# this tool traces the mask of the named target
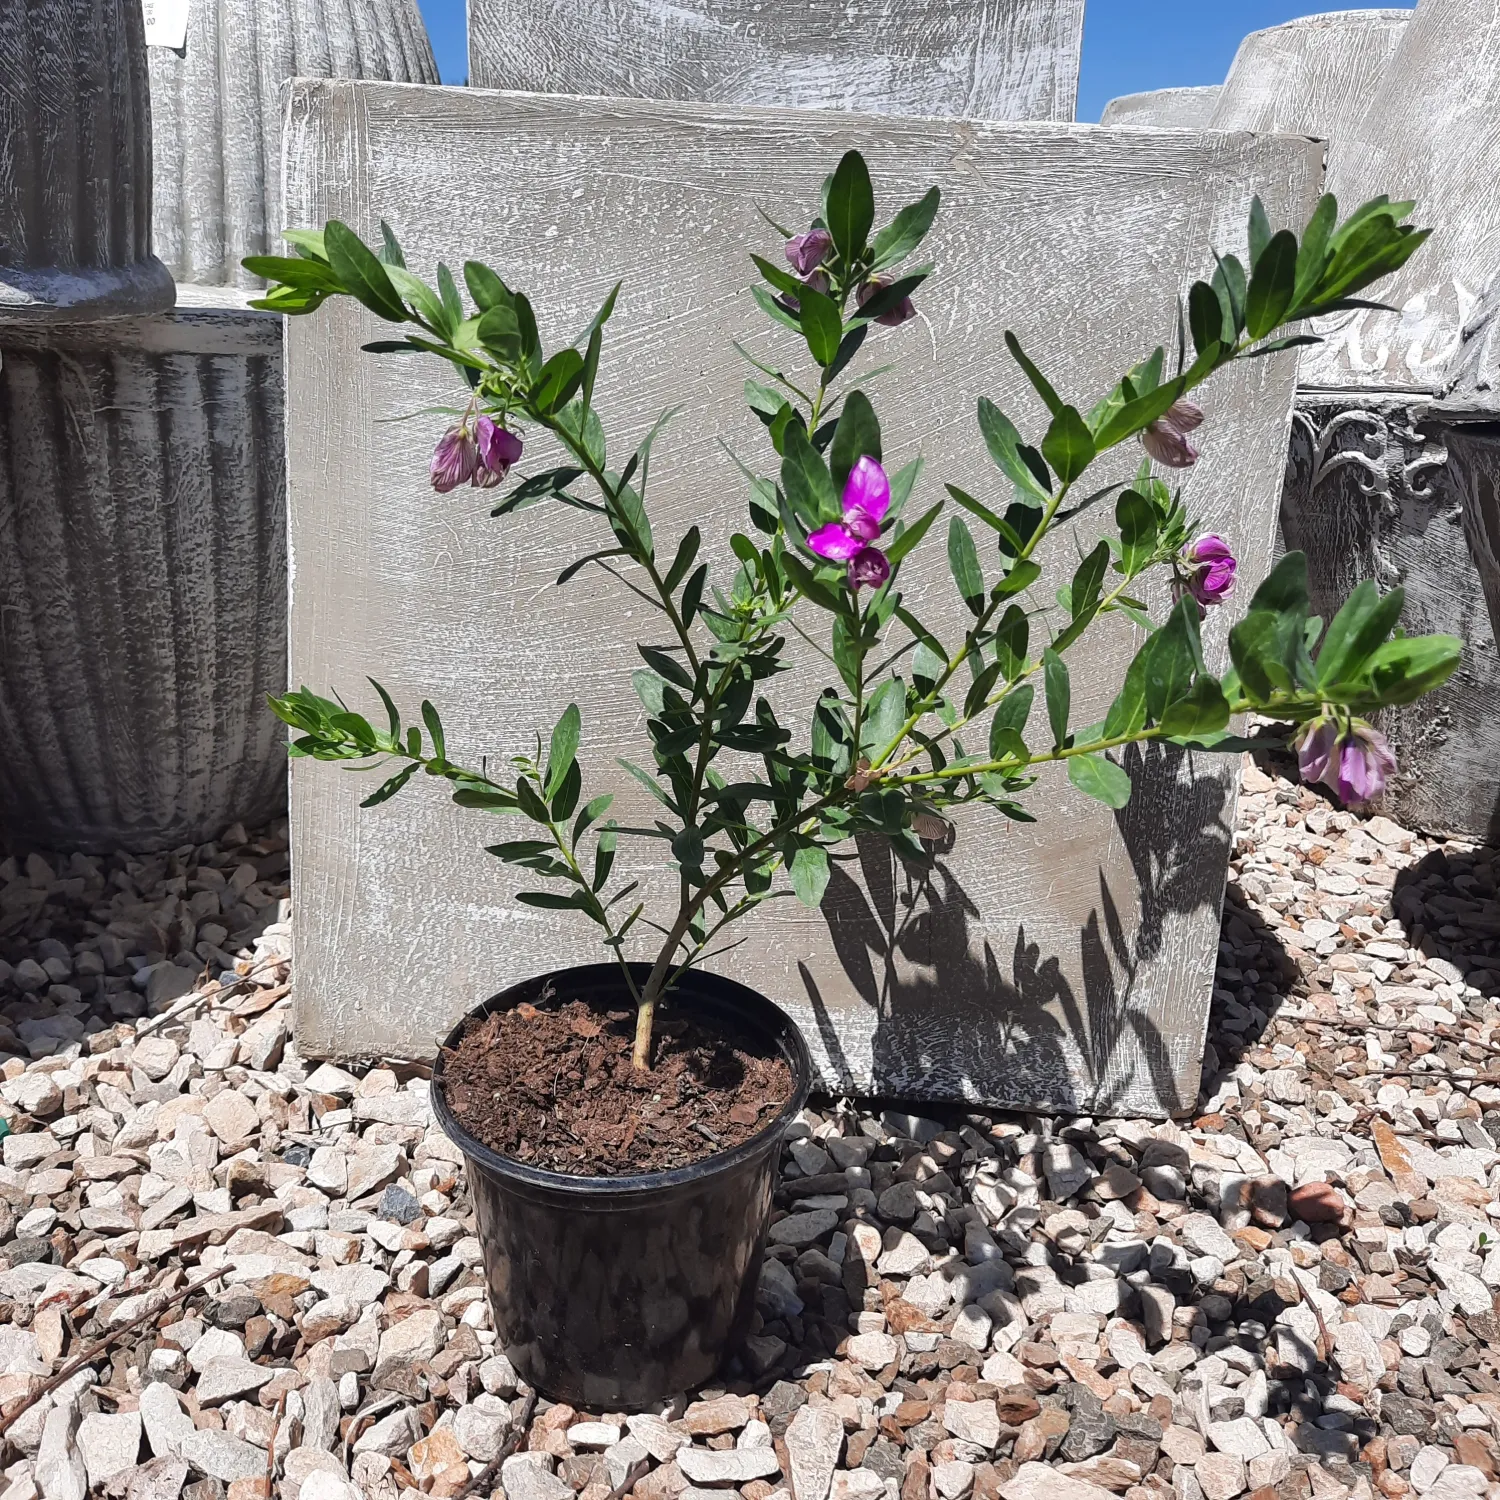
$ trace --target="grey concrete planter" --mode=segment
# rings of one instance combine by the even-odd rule
[[[284,803],[285,755],[263,697],[285,683],[285,556],[280,319],[264,313],[178,309],[167,317],[6,332],[0,341],[0,826],[21,846],[147,849],[211,840],[229,821],[269,818]]]
[[[744,0],[471,0],[469,11],[470,83],[479,88],[806,108],[834,108],[886,114],[1004,120],[1071,120],[1074,115],[1084,12],[1081,0]]]
[[[280,179],[285,80],[295,77],[344,77],[436,84],[438,77],[416,0],[195,0],[188,13],[187,45],[180,51],[158,46],[148,49],[154,138],[153,244],[179,283],[249,287],[260,284],[239,267],[245,255],[285,252],[281,242]]]
[[[0,175],[0,324],[128,315],[162,310],[173,305],[172,277],[150,253],[150,115],[147,100],[142,13],[139,0],[16,0],[0,6],[0,129],[4,160]]]
[[[1177,129],[1206,129],[1222,89],[1216,86],[1171,88],[1120,96],[1109,101],[1099,121],[1103,126],[1118,127]]]

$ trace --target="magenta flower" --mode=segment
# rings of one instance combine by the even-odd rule
[[[1381,794],[1398,765],[1384,736],[1362,719],[1352,719],[1342,731],[1332,719],[1321,716],[1307,723],[1292,742],[1298,751],[1300,773],[1304,782],[1326,784],[1346,804],[1367,802]]]
[[[825,261],[833,247],[831,235],[826,229],[813,229],[790,240],[785,245],[785,257],[801,277],[806,278]]]
[[[1183,551],[1182,560],[1188,571],[1186,586],[1203,610],[1223,603],[1233,591],[1238,563],[1225,540],[1217,535],[1206,535],[1195,540]]]
[[[523,446],[520,437],[485,415],[480,415],[475,424],[475,434],[479,459],[479,466],[471,479],[475,487],[495,487],[501,483],[521,456]]]
[[[431,486],[440,493],[448,493],[460,485],[473,479],[480,465],[480,457],[478,447],[465,422],[446,431],[436,445],[430,465]]]
[[[842,498],[842,520],[825,524],[809,536],[808,545],[815,554],[830,561],[847,562],[849,587],[855,590],[864,585],[879,587],[890,575],[890,565],[883,552],[873,544],[880,535],[880,524],[890,504],[890,485],[882,466],[870,456],[862,456],[851,470]]]
[[[874,321],[885,326],[896,327],[915,317],[916,310],[910,297],[905,297],[896,306],[877,316]],[[876,276],[861,286],[857,294],[858,305],[862,307],[878,292],[890,284],[890,278]]]
[[[1203,411],[1189,400],[1181,399],[1173,404],[1166,413],[1148,426],[1141,434],[1142,445],[1153,460],[1171,468],[1187,468],[1196,463],[1200,452],[1187,436],[1201,425],[1204,419]]]

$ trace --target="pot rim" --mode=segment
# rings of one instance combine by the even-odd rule
[[[445,1099],[443,1069],[445,1053],[455,1047],[468,1021],[511,1006],[500,1004],[517,989],[563,975],[586,976],[593,980],[619,979],[619,964],[600,963],[550,970],[497,993],[463,1015],[440,1044],[433,1066],[429,1098],[438,1124],[463,1153],[479,1165],[514,1181],[586,1198],[652,1194],[677,1186],[694,1184],[733,1169],[763,1152],[803,1110],[811,1090],[811,1060],[800,1027],[770,998],[724,976],[691,969],[678,983],[697,977],[708,979],[769,1010],[784,1023],[783,1034],[776,1038],[794,1074],[794,1089],[781,1110],[758,1132],[740,1145],[682,1167],[621,1177],[588,1177],[529,1166],[504,1156],[476,1139],[457,1119]],[[650,974],[650,964],[631,962],[632,975],[642,981]],[[680,986],[676,996],[680,1001],[687,993]]]

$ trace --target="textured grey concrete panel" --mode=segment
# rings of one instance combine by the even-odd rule
[[[0,6],[0,318],[1,324],[155,312],[173,305],[171,276],[150,254],[150,168],[151,131],[141,0],[9,0]]]
[[[688,402],[655,449],[653,523],[662,540],[698,521],[721,565],[729,532],[744,525],[744,489],[718,438],[762,463],[763,429],[743,410],[736,336],[766,356],[787,347],[750,301],[746,247],[768,248],[756,203],[789,216],[807,212],[830,165],[850,145],[868,154],[886,213],[937,181],[947,197],[929,248],[939,270],[914,319],[860,357],[899,365],[872,388],[893,463],[923,450],[932,465],[914,504],[942,495],[937,475],[993,495],[999,491],[971,413],[986,393],[1032,429],[1045,415],[1004,351],[999,333],[1012,325],[1068,393],[1088,402],[1172,325],[1179,291],[1218,248],[1239,247],[1248,198],[1260,191],[1277,221],[1302,221],[1320,188],[1321,147],[1301,139],[966,123],[315,83],[293,92],[287,204],[298,224],[339,217],[369,234],[385,216],[429,275],[439,254],[481,257],[532,294],[548,341],[577,333],[618,275],[625,278],[597,397],[615,451],[640,438],[662,407]],[[839,868],[822,913],[778,902],[717,965],[787,1005],[804,1026],[828,1086],[1078,1109],[1163,1110],[1189,1106],[1196,1093],[1232,820],[1235,768],[1220,759],[1153,758],[1132,808],[1116,817],[1052,776],[1038,794],[1049,820],[1035,828],[965,817],[954,848],[923,878],[908,878],[878,842]],[[361,355],[375,320],[342,303],[288,325],[293,680],[358,695],[371,672],[412,709],[425,693],[443,708],[453,755],[499,761],[576,699],[583,708],[586,785],[616,791],[622,822],[645,819],[649,805],[614,760],[644,754],[642,714],[629,685],[635,638],[656,633],[641,604],[601,575],[554,588],[557,572],[583,548],[571,511],[533,509],[511,522],[490,521],[488,491],[436,496],[426,484],[426,459],[442,420],[385,421],[455,397],[441,365]],[[358,784],[322,765],[297,764],[293,778],[300,1041],[309,1052],[424,1054],[459,1013],[521,975],[597,956],[591,932],[513,901],[517,881],[482,852],[496,825],[453,808],[430,782],[392,803],[361,811]],[[1248,590],[1268,566],[1294,377],[1288,359],[1239,363],[1206,396],[1205,461],[1190,475],[1189,498],[1212,528],[1234,537]],[[1137,642],[1125,624],[1079,649],[1073,677],[1078,722],[1101,715]],[[951,635],[964,617],[938,545],[914,556],[908,594],[917,613]],[[826,663],[805,651],[773,696],[799,724],[827,676]],[[657,902],[674,882],[651,849],[628,851]],[[1211,623],[1209,648],[1223,660],[1222,620]],[[1070,569],[1075,537],[1061,536],[1055,554]],[[1138,454],[1122,453],[1108,472],[1132,472]],[[544,464],[545,446],[533,437],[526,464]]]
[[[1416,221],[1437,227],[1434,237],[1381,294],[1399,313],[1355,312],[1327,321],[1328,344],[1304,355],[1303,383],[1319,387],[1432,392],[1440,389],[1466,323],[1500,268],[1500,198],[1495,167],[1500,158],[1500,11],[1493,0],[1422,0],[1405,29],[1379,84],[1358,122],[1334,139],[1329,161],[1329,188],[1350,205],[1382,192],[1417,200]]]
[[[1249,34],[1240,45],[1208,125],[1214,129],[1290,132],[1335,140],[1359,123],[1412,14],[1411,10],[1373,9],[1341,11],[1305,17]]]
[[[213,839],[234,818],[268,817],[284,802],[285,768],[263,698],[285,682],[284,446],[282,428],[280,320],[262,312],[181,310],[154,318],[5,330],[0,347],[0,827],[21,846],[145,849]]]
[[[1120,127],[1176,129],[1201,129],[1207,127],[1217,102],[1221,86],[1171,88],[1142,92],[1118,97],[1109,101],[1102,113],[1100,123],[1105,126]]]
[[[1075,106],[1084,13],[1084,0],[778,0],[493,0],[470,0],[470,82],[474,87],[752,105],[848,109],[869,113],[1011,120],[1072,120]]]
[[[292,76],[366,78],[436,84],[438,76],[416,0],[192,0],[184,49],[148,48],[155,165],[153,241],[157,252],[179,282],[259,286],[238,264],[243,256],[281,252],[280,180],[284,85]]]

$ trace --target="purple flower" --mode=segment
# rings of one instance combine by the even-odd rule
[[[1293,742],[1298,752],[1300,774],[1306,783],[1320,782],[1330,787],[1345,804],[1368,802],[1382,793],[1397,763],[1384,736],[1362,719],[1351,719],[1343,730],[1330,718],[1321,716],[1304,726]]]
[[[890,504],[890,485],[882,466],[870,456],[862,456],[850,472],[842,498],[842,520],[825,524],[809,536],[808,545],[815,554],[828,560],[849,563],[848,576],[849,586],[855,590],[864,585],[878,587],[890,576],[890,564],[882,551],[872,544],[879,536],[881,522]]]
[[[465,422],[446,431],[436,445],[430,465],[431,485],[438,493],[448,493],[460,485],[473,479],[480,465],[479,449]]]
[[[1202,609],[1223,603],[1234,589],[1237,563],[1225,539],[1211,534],[1196,539],[1183,551],[1183,561],[1188,569],[1187,587]]]
[[[523,446],[520,437],[485,415],[480,415],[475,424],[475,433],[479,463],[472,479],[473,486],[486,488],[498,486],[521,456]]]
[[[910,296],[903,298],[896,306],[877,316],[874,321],[885,326],[896,327],[915,317],[916,311]],[[861,308],[879,291],[890,285],[890,278],[877,276],[861,286],[857,294],[857,302]]]
[[[826,272],[819,269],[805,277],[802,284],[815,291],[826,295],[829,291],[831,283]],[[775,300],[789,312],[795,315],[800,312],[800,300],[788,294],[783,294]]]
[[[803,278],[807,278],[828,257],[833,245],[831,234],[825,229],[815,228],[793,238],[786,243],[785,252],[786,259]]]
[[[1187,468],[1196,463],[1200,452],[1187,436],[1201,425],[1204,419],[1203,411],[1189,400],[1181,399],[1174,403],[1164,415],[1153,422],[1141,433],[1142,445],[1153,460],[1171,468]]]

